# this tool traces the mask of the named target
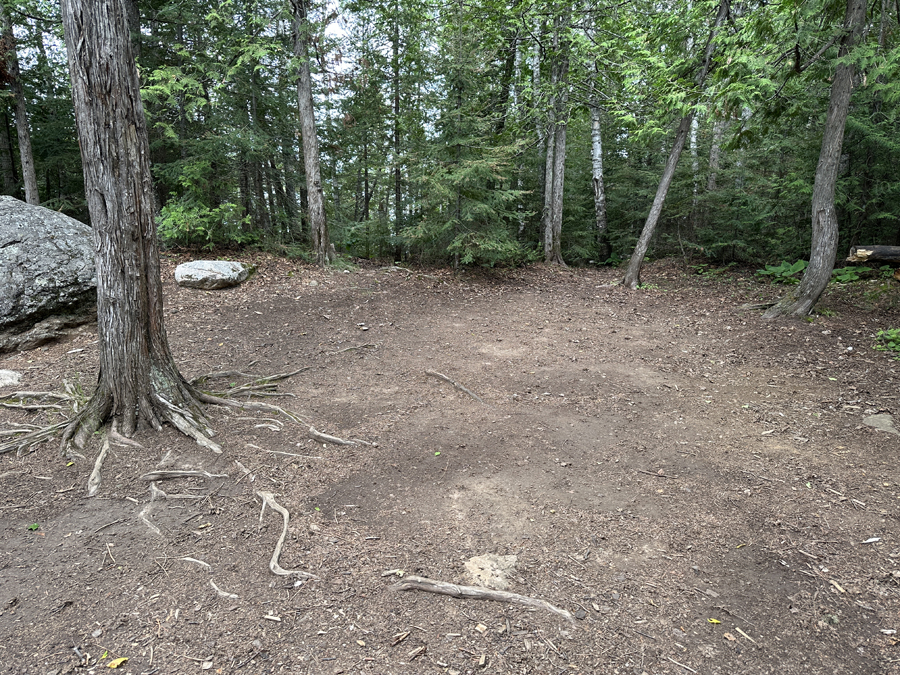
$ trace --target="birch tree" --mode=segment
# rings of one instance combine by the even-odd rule
[[[321,176],[319,150],[312,93],[312,82],[309,64],[309,39],[310,25],[308,13],[308,0],[291,0],[294,51],[297,73],[297,88],[298,106],[301,128],[304,164],[307,184],[310,228],[312,248],[318,264],[325,265],[333,258],[326,219],[324,193]]]

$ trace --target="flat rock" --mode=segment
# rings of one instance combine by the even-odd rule
[[[518,556],[512,555],[503,556],[492,554],[476,556],[466,561],[465,566],[468,576],[474,585],[497,590],[507,590],[510,585],[509,578],[515,570]]]
[[[0,388],[4,387],[13,386],[19,383],[21,377],[21,373],[9,370],[0,370]]]
[[[175,271],[176,283],[180,286],[205,290],[212,290],[232,287],[238,285],[247,279],[253,271],[253,266],[244,263],[229,261],[192,261],[178,266]]]
[[[890,414],[878,414],[863,418],[863,423],[870,427],[896,435],[900,435],[900,430],[899,432],[894,423],[893,418]]]
[[[58,212],[29,204],[8,196],[0,196],[0,352],[34,347],[59,335],[65,328],[93,320],[96,316],[96,288],[92,232],[89,226]]]

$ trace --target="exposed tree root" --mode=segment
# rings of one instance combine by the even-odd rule
[[[95,462],[94,468],[89,477],[87,485],[87,494],[90,498],[95,495],[99,489],[101,482],[101,472],[103,463],[109,451],[109,442],[108,438],[104,438],[101,450]]]
[[[280,567],[279,562],[279,558],[288,532],[289,514],[287,510],[276,502],[272,493],[257,490],[257,494],[263,501],[262,509],[260,515],[260,524],[264,515],[266,506],[269,506],[281,514],[283,518],[283,526],[281,535],[277,543],[269,564],[269,569],[273,574],[281,576],[297,575],[305,578],[318,579],[318,577],[310,573],[300,570],[286,570]]]
[[[331,443],[337,445],[356,445],[356,442],[342,439],[337,437],[322,433],[318,431],[312,426],[310,426],[308,432],[309,437],[314,440],[323,443]]]
[[[139,480],[154,481],[186,477],[224,478],[228,478],[228,474],[214,474],[201,470],[158,470],[142,475]]]
[[[486,403],[476,394],[464,386],[460,384],[443,374],[432,370],[426,370],[425,374],[446,381],[455,388],[467,394],[484,405]]]
[[[173,369],[162,367],[149,374],[146,392],[132,395],[126,402],[116,403],[113,393],[102,378],[92,396],[86,401],[75,386],[65,382],[66,393],[20,391],[0,397],[0,405],[33,411],[58,410],[70,405],[76,416],[59,423],[45,426],[27,425],[0,432],[0,437],[10,437],[0,443],[0,454],[16,450],[19,454],[61,433],[60,448],[64,455],[82,457],[72,448],[83,449],[88,440],[112,417],[121,422],[122,433],[112,427],[107,440],[115,444],[142,447],[129,438],[136,430],[140,418],[157,430],[161,430],[163,423],[167,422],[202,446],[216,453],[222,453],[222,447],[211,439],[215,434],[206,416],[204,403],[241,409],[277,413],[309,428],[310,422],[301,416],[275,405],[249,400],[234,400],[238,396],[294,396],[267,391],[278,382],[304,371],[307,367],[266,377],[258,377],[235,371],[212,373],[194,379],[194,383],[229,377],[252,377],[251,382],[220,393],[205,392],[186,381]]]
[[[404,578],[404,580],[391,586],[392,590],[417,590],[446,595],[456,598],[467,599],[480,599],[513,603],[547,610],[560,616],[574,624],[575,620],[574,616],[566,610],[558,608],[543,600],[505,591],[469,586],[463,586],[411,575]]]

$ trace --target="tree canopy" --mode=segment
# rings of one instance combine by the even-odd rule
[[[421,4],[397,0],[306,2],[306,55],[295,50],[292,3],[284,0],[125,0],[149,128],[159,235],[164,246],[259,247],[315,258],[296,84],[300,64],[310,71],[320,171],[330,240],[339,255],[464,265],[509,265],[545,258],[552,197],[562,205],[553,245],[564,264],[612,263],[631,255],[647,219],[680,123],[687,137],[647,252],[650,256],[695,255],[714,263],[794,261],[810,257],[811,203],[834,73],[839,66],[852,66],[852,94],[838,163],[834,202],[841,250],[856,244],[900,244],[900,181],[894,169],[898,159],[898,16],[894,2],[869,3],[859,39],[847,48],[844,1],[735,2],[593,3],[475,0]],[[0,63],[0,190],[24,198],[15,81],[26,109],[41,204],[87,219],[58,6],[48,0],[2,1],[12,29],[0,44],[6,57]],[[595,199],[597,166],[602,173],[604,200]],[[9,68],[11,54],[18,56],[18,72]]]

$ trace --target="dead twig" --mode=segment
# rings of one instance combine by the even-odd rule
[[[674,480],[676,478],[662,473],[656,472],[652,472],[640,469],[637,469],[638,472],[655,477],[660,478],[665,478]]]
[[[519,604],[547,610],[560,616],[574,624],[575,620],[574,616],[566,610],[558,608],[546,601],[509,592],[477,587],[458,585],[412,575],[406,577],[401,581],[391,586],[393,590],[403,591],[408,590],[419,590],[464,599],[480,599]]]
[[[479,402],[483,404],[485,403],[480,397],[469,389],[453,380],[445,375],[436,371],[426,369],[425,374],[445,381],[452,385],[455,388],[467,394]]]
[[[368,348],[376,348],[377,345],[370,343],[366,343],[361,345],[348,347],[334,352],[330,355],[336,355],[350,351],[363,349]]]
[[[684,664],[678,662],[674,660],[669,657],[666,657],[670,662],[693,673],[697,673],[697,671]]]

